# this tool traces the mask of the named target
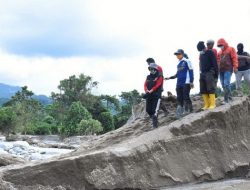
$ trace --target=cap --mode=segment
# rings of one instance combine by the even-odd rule
[[[184,55],[184,51],[182,49],[178,49],[174,54],[175,55],[179,55],[180,54]]]
[[[158,66],[154,63],[150,63],[150,66],[149,64],[148,69],[152,68],[158,70]]]

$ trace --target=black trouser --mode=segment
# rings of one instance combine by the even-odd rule
[[[192,104],[190,97],[190,88],[191,90],[190,84],[186,84],[183,86],[177,86],[176,90],[177,94],[177,98],[178,104],[179,105],[183,107],[184,106],[184,102],[189,103],[187,104]]]
[[[200,75],[200,93],[203,94],[214,94],[216,89],[217,81],[219,79],[216,79],[214,73],[209,71],[210,72],[202,73]]]
[[[150,116],[156,115],[157,116],[160,104],[160,99],[161,101],[160,97],[148,97],[146,100],[146,111],[149,115]]]

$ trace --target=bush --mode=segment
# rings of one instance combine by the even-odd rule
[[[87,120],[91,119],[92,117],[91,115],[85,107],[79,102],[73,102],[71,105],[66,117],[64,125],[65,127],[64,134],[69,135],[67,136],[74,135],[77,133],[77,126],[81,121],[82,119]]]
[[[114,120],[112,114],[109,112],[102,112],[98,118],[98,119],[101,123],[103,127],[103,132],[107,132],[115,129],[114,124]]]
[[[7,136],[10,132],[14,132],[16,117],[17,117],[15,113],[11,107],[3,107],[1,108],[0,109],[0,131],[2,131],[2,132],[7,134]]]
[[[102,132],[103,130],[103,128],[100,122],[96,120],[92,119],[88,119],[90,120],[81,120],[81,121],[77,126],[77,131],[78,135],[88,135]]]
[[[35,130],[36,126],[33,124],[29,123],[24,129],[25,130],[21,131],[21,133],[26,135],[27,134],[31,135],[35,135]]]
[[[36,123],[29,123],[22,132],[22,134],[37,135],[50,135],[51,133],[51,125],[45,122],[38,122]]]
[[[51,133],[51,128],[50,124],[49,124],[45,122],[38,122],[36,125],[35,129],[34,130],[35,134],[38,135],[50,135]]]

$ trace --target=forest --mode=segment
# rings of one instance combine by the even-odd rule
[[[33,98],[34,93],[25,86],[24,86],[7,102],[0,107],[0,131],[5,135],[14,134],[47,135],[48,134],[59,134],[63,136],[84,135],[102,134],[120,127],[125,124],[128,119],[131,115],[132,106],[141,101],[141,95],[136,89],[129,92],[121,92],[119,97],[108,95],[94,95],[91,90],[98,87],[98,82],[92,80],[92,77],[82,74],[78,76],[72,75],[67,79],[61,80],[58,89],[59,93],[53,92],[51,94],[52,103],[48,105],[44,105]]]

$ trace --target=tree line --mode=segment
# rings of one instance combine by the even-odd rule
[[[92,80],[92,77],[82,74],[81,73],[78,77],[74,75],[61,81],[58,87],[59,93],[51,92],[52,104],[44,106],[38,101],[31,97],[35,94],[27,88],[27,86],[22,87],[11,99],[0,107],[0,131],[5,134],[17,133],[35,135],[58,134],[65,136],[80,135],[102,134],[120,127],[125,124],[131,115],[132,107],[135,104],[141,102],[141,94],[136,90],[128,92],[122,92],[118,99],[116,96],[102,95],[97,96],[92,93],[92,89],[98,87],[98,82]]]

